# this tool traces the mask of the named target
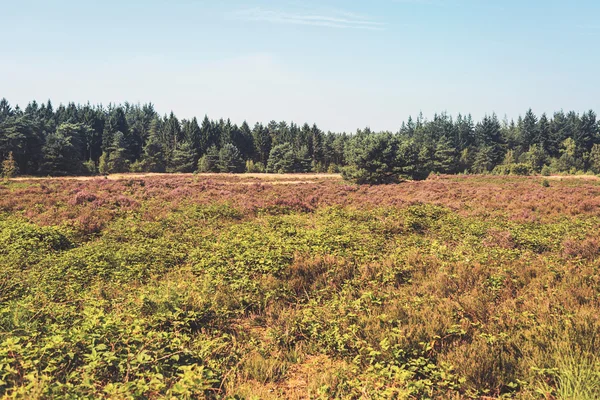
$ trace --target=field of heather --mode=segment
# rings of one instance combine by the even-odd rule
[[[600,393],[600,180],[535,177],[441,176],[422,181],[380,186],[350,186],[335,175],[260,176],[214,175],[126,176],[116,178],[11,180],[0,184],[0,398],[168,398],[307,399],[311,398],[396,399],[599,399]]]

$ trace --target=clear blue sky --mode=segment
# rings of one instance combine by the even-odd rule
[[[82,0],[0,0],[0,96],[23,106],[30,100],[61,102],[153,102],[160,113],[174,112],[180,117],[202,116],[230,118],[235,122],[281,120],[318,123],[325,130],[350,131],[367,126],[377,130],[396,130],[404,119],[421,111],[430,118],[435,112],[470,113],[477,118],[492,112],[512,119],[531,107],[538,113],[560,110],[600,110],[600,3],[596,0],[421,0],[319,1],[115,0],[94,1]]]

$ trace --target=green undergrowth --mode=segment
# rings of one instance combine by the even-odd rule
[[[482,397],[589,399],[600,398],[600,323],[598,319],[600,292],[596,217],[564,218],[545,223],[461,216],[447,208],[428,204],[365,210],[339,206],[302,210],[270,208],[252,212],[220,204],[183,206],[160,219],[144,218],[144,210],[126,213],[92,235],[81,235],[68,226],[40,226],[7,214],[0,218],[0,395],[7,398],[197,398],[293,397],[296,389],[311,398],[478,398]],[[289,386],[299,375],[314,376],[297,389]]]

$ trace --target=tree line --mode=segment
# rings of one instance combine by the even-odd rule
[[[206,115],[200,122],[196,118],[179,120],[173,113],[161,116],[151,104],[90,105],[62,104],[55,108],[50,101],[40,104],[33,100],[23,109],[2,99],[0,103],[0,159],[4,173],[9,169],[12,174],[52,176],[133,172],[342,172],[345,178],[361,183],[381,183],[397,181],[404,178],[421,179],[431,174],[480,173],[510,174],[600,172],[600,126],[593,111],[581,113],[557,111],[552,115],[536,116],[531,109],[516,120],[500,120],[495,114],[487,115],[477,122],[469,115],[459,115],[455,118],[445,113],[437,114],[430,120],[420,115],[403,123],[397,132],[373,132],[368,128],[358,130],[353,134],[325,132],[316,125],[276,122],[237,125],[228,120],[210,120]]]

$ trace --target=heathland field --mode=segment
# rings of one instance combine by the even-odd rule
[[[175,175],[78,180],[59,179],[13,180],[0,185],[0,398],[244,398],[457,399],[462,398],[599,399],[600,392],[600,181],[535,177],[460,176],[431,178],[425,181],[376,186],[351,186],[335,176],[304,175],[287,177]]]

